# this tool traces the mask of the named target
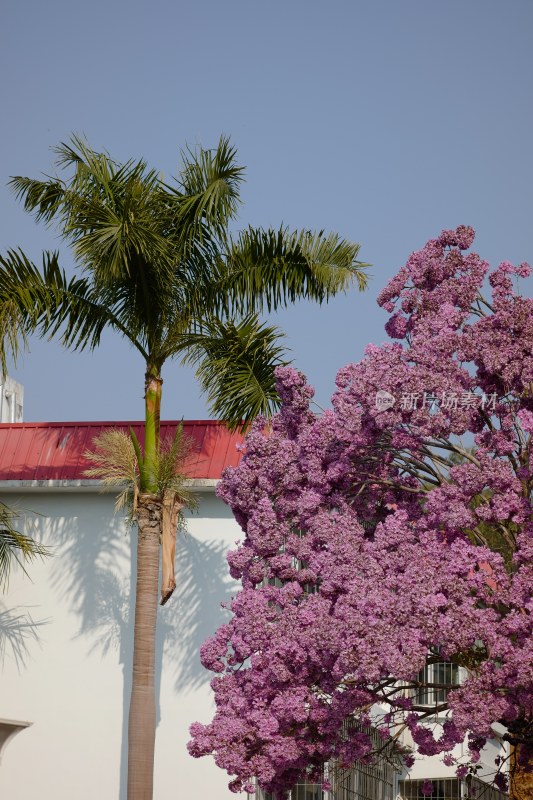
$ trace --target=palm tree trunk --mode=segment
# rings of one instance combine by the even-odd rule
[[[152,800],[156,719],[156,707],[154,674],[155,670],[155,640],[156,632],[162,503],[160,496],[143,493],[138,497],[137,518],[138,537],[137,552],[137,568],[132,689],[129,716],[128,739],[128,800]]]
[[[145,377],[145,433],[144,462],[141,476],[142,490],[153,493],[157,492],[157,479],[155,462],[160,443],[160,415],[163,381],[156,366],[148,365]]]
[[[156,722],[155,674],[155,650],[160,553],[162,526],[162,499],[157,493],[156,459],[160,444],[160,416],[162,381],[156,365],[148,364],[145,379],[145,433],[144,456],[141,472],[141,482],[136,511],[138,538],[132,687],[128,728],[128,800],[152,800]]]

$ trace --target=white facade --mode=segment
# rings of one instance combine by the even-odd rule
[[[0,718],[32,723],[7,743],[0,766],[0,797],[9,800],[124,800],[126,796],[126,752],[127,720],[123,715],[129,699],[132,647],[132,618],[129,589],[133,537],[113,509],[114,495],[90,490],[46,490],[1,495],[1,499],[40,516],[30,516],[37,536],[53,553],[52,557],[28,565],[28,576],[14,572],[6,595],[0,595]],[[210,675],[200,664],[198,652],[201,643],[226,619],[219,603],[230,598],[233,589],[224,555],[240,534],[230,511],[210,490],[201,493],[199,512],[188,521],[188,533],[178,538],[176,569],[177,589],[168,604],[160,609],[157,643],[158,716],[154,797],[158,800],[169,798],[203,798],[229,800],[228,777],[209,759],[192,759],[186,751],[189,725],[194,721],[210,721],[213,710],[209,686]]]

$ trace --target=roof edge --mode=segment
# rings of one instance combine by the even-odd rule
[[[0,423],[0,428],[47,428],[70,427],[91,427],[114,426],[124,427],[133,426],[145,426],[145,420],[92,420],[90,421],[53,421],[49,422],[41,421],[26,421],[15,423],[8,422]],[[173,420],[161,419],[160,425],[168,425],[177,426],[182,424],[186,426],[206,425],[216,427],[227,427],[225,421],[208,419],[204,420],[195,419],[191,420],[186,419]]]
[[[93,493],[112,494],[120,490],[120,486],[105,486],[101,481],[88,479],[68,480],[55,479],[33,480],[14,480],[0,480],[0,493],[26,492],[65,491],[83,493]],[[188,488],[200,492],[207,492],[214,491],[220,479],[198,478],[185,480],[184,485]]]

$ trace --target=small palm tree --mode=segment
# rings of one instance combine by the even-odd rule
[[[15,354],[20,341],[12,336],[16,329],[23,343],[30,334],[59,338],[71,349],[98,348],[103,330],[109,327],[128,340],[145,360],[145,437],[143,449],[132,439],[138,469],[136,515],[138,543],[133,679],[129,724],[128,800],[151,799],[155,728],[154,660],[160,537],[165,500],[159,489],[160,421],[163,364],[174,358],[193,364],[214,411],[235,427],[273,409],[277,403],[273,372],[284,356],[277,329],[261,322],[259,314],[305,297],[320,303],[355,283],[362,289],[367,284],[363,264],[357,260],[359,246],[330,233],[249,228],[233,237],[228,230],[237,213],[243,170],[228,139],[223,136],[215,150],[185,150],[177,183],[169,185],[142,160],[118,164],[106,153],[94,152],[84,140],[75,137],[57,148],[57,167],[64,175],[39,180],[23,177],[12,178],[11,185],[27,210],[46,223],[56,222],[62,237],[71,246],[81,274],[70,277],[59,267],[57,254],[45,253],[40,270],[20,251],[9,251],[0,261],[0,366],[5,366],[7,347]]]
[[[11,567],[16,563],[25,571],[25,564],[37,557],[42,557],[49,554],[48,550],[23,533],[17,530],[17,520],[21,517],[16,511],[0,501],[0,586],[3,590],[7,589]]]

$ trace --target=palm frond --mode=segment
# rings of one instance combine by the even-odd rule
[[[94,438],[92,442],[92,449],[85,451],[84,457],[96,465],[84,471],[86,477],[100,480],[103,486],[122,489],[116,497],[115,507],[116,511],[127,509],[128,516],[133,517],[136,493],[138,491],[140,471],[135,447],[131,437],[122,430],[118,429],[112,429],[103,432]]]
[[[56,216],[61,208],[65,196],[66,186],[63,181],[56,178],[51,178],[47,180],[38,180],[20,176],[13,176],[8,183],[18,200],[22,200],[24,209],[29,212],[34,212],[35,217],[38,221],[42,220],[49,224]]]
[[[25,565],[36,558],[50,555],[48,550],[27,535],[17,530],[17,521],[21,519],[20,514],[0,501],[0,587],[7,588],[11,568],[15,562],[25,571]]]
[[[0,363],[6,372],[7,351],[16,359],[21,344],[25,346],[29,335],[37,330],[40,325],[53,325],[53,320],[60,304],[60,285],[65,283],[64,275],[59,272],[55,254],[45,254],[43,261],[43,275],[21,252],[9,251],[5,258],[0,255]],[[54,288],[47,286],[46,278],[49,274],[54,276],[56,284]]]
[[[212,412],[219,418],[224,420],[232,430],[248,424],[258,415],[268,417],[281,405],[276,391],[274,372],[276,367],[288,363],[285,357],[287,350],[280,344],[283,334],[278,328],[261,323],[256,315],[250,314],[237,323],[215,319],[207,323],[201,331],[187,336],[188,352],[183,361],[197,366],[196,374],[207,397]]]
[[[225,236],[228,222],[235,216],[240,203],[240,185],[244,178],[244,168],[236,164],[236,148],[231,145],[229,138],[221,135],[217,149],[187,148],[182,153],[182,164],[180,172],[179,185],[181,193],[179,208],[179,217],[182,228],[192,237],[202,239],[205,233],[213,231],[219,236]]]
[[[236,239],[231,240],[226,263],[226,277],[229,294],[236,306],[243,310],[260,311],[266,306],[269,311],[301,298],[306,298],[322,303],[338,293],[347,291],[355,282],[360,290],[367,286],[366,264],[357,259],[360,245],[343,239],[333,232],[325,236],[323,232],[291,232],[283,227],[277,230],[271,229],[266,230],[250,228],[240,233]]]
[[[137,260],[146,265],[157,261],[159,273],[172,272],[172,258],[162,216],[163,208],[160,178],[155,170],[149,170],[143,160],[127,162],[121,165],[114,162],[106,152],[95,152],[82,137],[72,136],[70,143],[63,143],[56,150],[56,166],[71,173],[64,181],[54,177],[47,180],[34,180],[20,176],[13,177],[9,183],[17,197],[23,200],[25,209],[47,223],[57,221],[61,237],[72,245],[75,254],[82,265],[94,272],[96,280],[103,284],[128,275]]]
[[[0,364],[5,368],[7,351],[16,357],[20,344],[24,345],[28,336],[34,333],[52,338],[58,335],[65,346],[74,350],[93,349],[98,346],[102,332],[108,324],[124,335],[146,358],[146,353],[135,335],[135,331],[130,331],[118,315],[113,313],[111,298],[104,290],[99,290],[86,278],[68,278],[57,262],[57,254],[44,252],[41,272],[22,252],[10,250],[5,257],[0,256]]]
[[[172,273],[172,259],[168,240],[161,228],[159,188],[157,174],[148,172],[140,173],[139,164],[132,166],[129,172],[113,176],[108,185],[95,187],[83,197],[79,191],[69,193],[71,212],[66,231],[78,260],[93,273],[96,281],[103,285],[109,285],[132,276],[136,266],[146,270],[150,264],[157,264],[160,277],[164,276],[169,280]]]
[[[364,290],[368,283],[368,277],[366,271],[370,264],[357,260],[361,245],[349,241],[332,232],[326,235],[321,231],[317,232],[303,231],[290,234],[290,246],[296,249],[300,249],[318,285],[323,286],[326,292],[326,298],[340,292],[346,292],[355,282],[360,290]]]
[[[173,492],[182,506],[193,510],[197,508],[197,500],[193,493],[187,488],[188,477],[185,468],[187,460],[193,453],[195,446],[194,440],[183,432],[183,424],[179,424],[174,435],[162,439],[156,458],[156,465],[158,492],[163,497],[167,491]]]
[[[6,375],[8,370],[7,357],[8,352],[12,355],[14,361],[16,362],[21,348],[25,350],[27,346],[27,334],[24,328],[24,322],[17,304],[14,300],[6,299],[0,302],[0,375]]]

